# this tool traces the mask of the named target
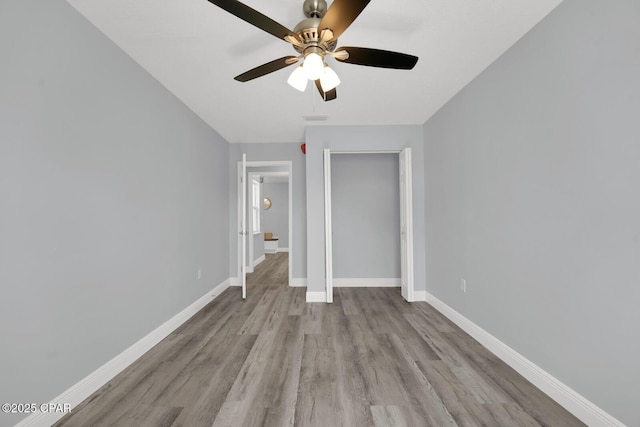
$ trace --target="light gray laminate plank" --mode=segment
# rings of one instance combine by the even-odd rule
[[[158,393],[147,393],[143,400],[149,403],[166,404],[170,402],[179,406],[186,407],[196,402],[203,392],[220,383],[220,377],[231,372],[235,372],[234,379],[243,365],[242,361],[247,359],[255,344],[256,337],[254,336],[215,335],[182,369],[169,384],[157,388]]]
[[[61,426],[107,425],[131,410],[130,400],[139,401],[156,384],[165,384],[170,382],[201,346],[200,342],[192,336],[175,334],[170,336],[127,368],[98,390],[54,425]],[[182,358],[183,353],[188,356]],[[153,377],[153,381],[148,380]]]
[[[286,316],[286,303],[281,311],[284,315],[278,329],[262,331],[258,336],[255,344],[227,397],[214,425],[223,425],[231,418],[238,424],[247,423],[247,416],[253,419],[252,423],[257,423],[256,417],[269,415],[269,420],[262,420],[257,424],[274,423],[285,425],[292,423],[297,395],[298,383],[302,355],[303,335],[300,316]],[[270,408],[270,411],[261,411],[256,408]]]
[[[265,254],[265,260],[256,267],[253,273],[247,275],[247,284],[250,285],[262,286],[267,285],[288,285],[288,253],[284,252],[273,254]]]
[[[404,405],[410,407],[420,422],[415,425],[450,426],[455,426],[456,422],[445,403],[441,399],[434,387],[422,372],[407,350],[400,338],[394,335],[379,335],[382,352],[386,354],[389,360],[394,366],[395,376],[400,379],[405,392]]]
[[[288,288],[286,281],[287,256],[276,255],[265,260],[251,277],[247,300],[240,299],[240,288],[230,288],[128,368],[91,396],[58,422],[56,426],[166,425],[174,427],[225,426],[423,426],[580,426],[579,421],[426,303],[406,303],[395,288],[336,288],[333,304],[304,303],[306,288]]]
[[[183,408],[177,407],[163,407],[155,405],[137,404],[124,416],[119,419],[104,425],[119,426],[131,426],[133,425],[143,427],[168,427],[173,426],[176,419],[181,413]]]
[[[360,399],[360,395],[353,392],[353,385],[354,377],[345,376],[345,369],[334,337],[326,335],[317,335],[305,334],[302,363],[295,415],[295,425],[306,426],[347,426],[372,425],[373,421],[368,403]]]
[[[474,365],[476,370],[489,378],[509,396],[513,402],[523,408],[541,425],[556,426],[583,426],[583,424],[540,390],[511,368],[471,337],[461,330],[446,334],[452,344]]]
[[[489,415],[485,414],[486,410],[482,404],[478,402],[473,393],[449,369],[445,362],[435,360],[433,361],[428,360],[426,361],[418,361],[417,366],[432,386],[434,391],[441,400],[458,425],[466,427],[474,427],[480,425],[498,425],[493,422],[493,417]]]
[[[287,321],[275,334],[271,342],[271,352],[265,360],[264,373],[260,380],[252,382],[255,390],[244,425],[257,425],[278,427],[282,426],[293,425],[299,379],[302,360],[302,351],[304,339],[300,316],[288,316]]]
[[[467,389],[474,395],[475,399],[482,403],[510,403],[514,401],[504,390],[495,384],[493,380],[484,373],[475,369],[475,367],[463,353],[450,342],[446,334],[441,332],[423,316],[416,314],[406,314],[405,316],[410,323],[436,353],[442,361],[446,363],[449,370],[455,374],[461,381],[467,385]]]
[[[469,424],[465,423],[464,425],[473,426],[506,426],[529,427],[542,427],[539,423],[515,404],[504,403],[506,404],[489,403],[483,404],[475,402],[468,402],[465,406],[465,408],[473,418],[473,422]]]
[[[192,396],[185,404],[184,409],[172,427],[192,427],[203,426],[210,427],[213,423],[224,402],[227,394],[237,377],[257,337],[253,335],[247,335],[240,337],[228,336],[227,340],[235,338],[236,344],[221,348],[217,351],[219,360],[202,361],[206,363],[210,363],[215,366],[208,374],[201,371],[202,375],[207,375],[207,379],[196,388],[194,382],[183,383],[181,388],[178,392],[184,397]],[[168,401],[175,401],[171,397]]]
[[[407,397],[402,379],[397,373],[394,364],[387,358],[380,345],[378,339],[381,335],[372,331],[364,315],[346,316],[344,329],[336,331],[340,348],[343,352],[346,366],[350,368],[349,374],[352,378],[357,375],[363,382],[364,395],[361,397],[368,401],[370,405],[404,405]]]
[[[278,291],[269,289],[269,290],[264,291],[261,298],[252,311],[247,320],[238,333],[239,334],[257,334],[261,332],[267,319],[273,312],[274,305],[279,295]]]
[[[237,308],[238,302],[233,289],[227,289],[220,294],[186,322],[173,331],[174,334],[180,334],[188,329],[187,333],[202,333],[202,331],[208,330],[213,325],[217,325],[220,319],[225,318]]]
[[[418,302],[414,304],[415,309],[414,314],[418,314],[423,316],[427,320],[440,332],[451,332],[455,331],[460,328],[452,322],[443,315],[429,304],[425,302]]]
[[[410,427],[413,425],[405,414],[406,409],[398,406],[387,406],[375,405],[370,407],[373,420],[373,425],[376,427]]]
[[[286,328],[289,316],[288,311],[291,304],[293,293],[291,289],[282,288],[277,291],[277,295],[275,300],[269,309],[262,328],[261,331],[274,330],[279,330],[283,328]]]
[[[324,311],[326,308],[326,304],[322,303],[308,303],[305,310],[303,315],[301,317],[304,333],[309,334],[322,334],[322,329],[323,323]]]
[[[306,287],[295,287],[291,290],[292,298],[289,306],[288,315],[300,315],[304,314],[306,307]]]
[[[340,295],[341,303],[342,308],[345,315],[356,315],[361,314],[361,310],[360,305],[358,301],[357,294],[348,288],[335,288],[333,293],[337,293]]]
[[[414,313],[416,309],[416,303],[410,303],[403,299],[401,295],[401,287],[390,287],[388,288],[380,288],[380,292],[384,297],[384,305],[389,309],[399,314]]]

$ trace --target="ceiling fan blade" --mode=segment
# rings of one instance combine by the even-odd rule
[[[330,90],[330,91],[325,92],[322,88],[320,81],[320,79],[316,79],[318,80],[315,80],[315,84],[321,96],[325,102],[330,101],[336,99],[337,95],[336,89],[335,88]]]
[[[330,29],[333,34],[330,40],[336,40],[352,23],[368,4],[370,0],[334,0],[323,17],[318,27],[318,31],[321,32],[326,29]]]
[[[390,51],[376,49],[357,47],[340,47],[335,52],[346,51],[349,57],[343,59],[338,55],[336,59],[343,62],[359,65],[386,68],[411,70],[416,65],[418,57],[411,55]]]
[[[278,38],[285,40],[287,36],[296,40],[298,40],[298,36],[290,30],[277,22],[259,12],[236,0],[208,0],[208,1],[241,19],[273,35]]]
[[[234,79],[241,82],[246,82],[251,80],[281,69],[293,64],[297,62],[297,57],[293,56],[287,56],[272,61],[259,66],[237,76]]]

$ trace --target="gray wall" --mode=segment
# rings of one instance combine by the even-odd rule
[[[262,187],[263,191],[263,197],[269,197],[272,202],[271,207],[267,210],[262,209],[262,223],[264,232],[271,232],[280,239],[278,243],[279,248],[288,248],[288,237],[289,233],[288,228],[289,206],[288,183],[273,183],[265,182]]]
[[[427,290],[629,426],[640,425],[637,386],[640,382],[640,153],[640,53],[640,3],[636,0],[599,1],[595,0],[567,0],[426,123],[424,129],[426,177]],[[467,279],[467,294],[459,290],[460,278]]]
[[[400,278],[400,212],[399,179],[399,154],[336,154],[331,157],[332,185],[333,266],[335,278]]]
[[[306,128],[307,153],[306,157],[307,221],[307,262],[308,292],[323,292],[325,288],[324,223],[323,156],[323,149],[328,148],[333,150],[360,151],[400,150],[404,148],[412,148],[413,213],[414,223],[414,273],[416,290],[425,290],[425,270],[422,262],[425,258],[425,253],[424,204],[424,143],[422,126],[399,125],[395,126],[311,126]]]
[[[232,276],[238,276],[237,245],[237,185],[236,181],[237,173],[237,164],[242,158],[242,153],[247,153],[247,161],[292,161],[293,177],[293,193],[292,197],[293,205],[293,250],[290,254],[293,267],[292,278],[307,278],[306,262],[307,256],[307,241],[306,198],[305,157],[300,149],[300,144],[290,143],[255,143],[253,144],[229,144],[229,160],[230,164],[228,193],[229,201],[229,222],[230,249],[229,270]],[[251,169],[253,170],[274,171],[263,167]]]
[[[0,334],[4,342],[0,356],[0,402],[45,402],[67,389],[229,277],[228,236],[228,144],[62,0],[6,0],[0,3],[0,248]],[[14,424],[20,417],[0,415],[0,425]],[[197,281],[197,268],[203,270],[203,278]]]

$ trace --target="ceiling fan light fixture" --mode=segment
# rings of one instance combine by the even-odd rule
[[[337,87],[341,82],[337,74],[327,65],[325,65],[324,72],[320,79],[320,83],[323,91],[327,92]]]
[[[302,66],[298,66],[291,74],[287,81],[287,83],[299,91],[304,92],[306,88],[308,80],[305,72],[304,71]]]
[[[247,82],[292,65],[302,60],[301,66],[297,67],[287,80],[290,85],[301,91],[306,90],[307,80],[313,80],[316,88],[324,101],[336,100],[336,87],[341,83],[337,74],[324,63],[325,56],[331,57],[340,62],[371,67],[407,70],[413,69],[419,57],[402,53],[370,48],[337,46],[338,39],[360,14],[371,0],[332,0],[331,6],[327,7],[326,0],[304,0],[303,10],[307,18],[301,21],[291,30],[238,0],[208,0],[213,4],[254,26],[290,44],[299,55],[282,57],[263,64],[235,77],[236,81]]]
[[[305,55],[304,62],[302,66],[304,71],[306,75],[309,80],[316,80],[322,77],[324,70],[324,61],[322,56],[313,51]]]

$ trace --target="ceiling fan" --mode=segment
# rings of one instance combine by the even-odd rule
[[[386,68],[411,70],[417,62],[418,57],[401,53],[383,50],[359,47],[342,47],[336,48],[338,39],[364,9],[371,0],[334,0],[328,9],[325,0],[304,0],[303,10],[307,18],[298,23],[292,31],[259,12],[236,0],[207,0],[217,6],[253,25],[291,44],[300,55],[282,57],[252,69],[235,77],[237,81],[246,82],[302,61],[302,65],[298,66],[289,77],[288,83],[300,91],[305,91],[308,79],[313,81],[324,101],[336,99],[336,88],[340,81],[337,75],[326,63],[325,58],[330,57],[342,62],[359,65]]]

